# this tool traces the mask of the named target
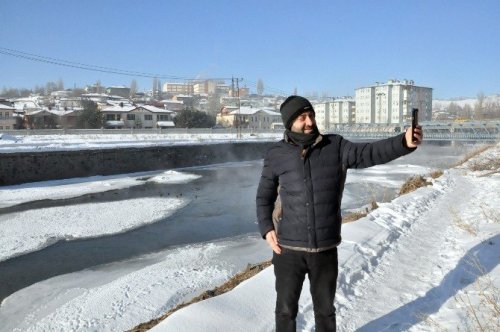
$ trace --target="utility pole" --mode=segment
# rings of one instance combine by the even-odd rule
[[[240,139],[242,138],[241,117],[241,111],[240,113],[241,104],[239,86],[239,82],[244,80],[242,79],[244,78],[236,78],[232,77],[232,93],[235,98],[234,94],[235,90],[235,84],[236,86],[236,94],[238,106],[237,113],[237,138]]]
[[[378,119],[379,123],[382,123],[381,115],[382,111],[382,96],[385,96],[385,93],[381,92],[379,92],[376,94],[379,100],[379,106]]]

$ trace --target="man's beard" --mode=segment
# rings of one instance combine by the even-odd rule
[[[319,130],[315,124],[312,128],[311,126],[312,131],[308,134],[303,132],[302,133],[294,132],[288,129],[285,131],[285,135],[295,144],[302,147],[306,147],[312,145],[316,140],[319,134]]]

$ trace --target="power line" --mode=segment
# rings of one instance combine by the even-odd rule
[[[74,68],[92,71],[131,76],[139,77],[156,78],[174,80],[203,80],[199,78],[186,77],[162,74],[158,74],[135,71],[132,71],[115,68],[92,65],[76,62],[60,59],[43,56],[11,49],[0,46],[0,54],[11,56],[28,60],[38,62],[56,65]],[[212,80],[227,80],[232,78],[208,78]]]
[[[0,46],[0,54],[14,57],[31,61],[55,65],[72,68],[80,69],[90,71],[129,76],[138,77],[153,78],[173,80],[191,81],[214,80],[229,80],[233,77],[221,78],[214,77],[208,78],[197,78],[177,76],[173,75],[159,74],[135,71],[125,70],[117,68],[100,66],[65,60],[56,58],[49,57],[7,48]],[[266,90],[275,92],[279,94],[288,94],[283,90],[267,86],[266,85]],[[249,85],[256,88],[257,83],[252,81],[245,81]]]

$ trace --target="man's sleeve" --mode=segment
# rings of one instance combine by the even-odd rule
[[[270,161],[270,150],[266,155],[258,188],[256,198],[257,218],[260,232],[263,238],[270,231],[274,229],[272,218],[272,214],[277,196],[278,178],[273,172]]]
[[[342,138],[341,147],[342,163],[348,168],[364,168],[380,164],[383,164],[405,155],[417,149],[407,147],[404,133],[403,133],[394,137],[370,143],[354,143]]]

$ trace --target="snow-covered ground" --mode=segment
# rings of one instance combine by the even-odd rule
[[[460,299],[470,300],[473,308],[480,309],[480,285],[491,293],[493,288],[484,287],[489,281],[498,288],[496,294],[498,300],[499,277],[500,213],[500,174],[484,174],[462,167],[448,170],[430,186],[379,205],[378,209],[358,221],[343,226],[343,242],[339,248],[340,271],[336,303],[340,331],[407,331],[433,331],[445,328],[452,330],[475,330],[466,326],[466,309]],[[270,258],[272,252],[257,234],[213,242],[183,246],[44,280],[16,292],[5,299],[0,306],[0,331],[122,331],[161,315],[178,304],[220,284],[249,263],[256,263]],[[273,271],[270,267],[226,294],[181,309],[157,326],[157,331],[273,331],[275,293]],[[191,181],[192,174],[167,172],[155,178],[141,174],[90,179],[55,181],[2,188],[1,197],[15,197],[5,207],[39,199],[58,199],[78,196],[82,188],[89,188],[84,193],[98,192],[106,188],[122,188],[147,181]],[[49,230],[59,230],[57,235],[66,238],[86,236],[75,226],[47,209],[46,223],[24,231],[41,234],[41,244],[51,240]],[[106,212],[78,210],[73,213],[87,213],[92,222],[87,231],[96,233],[117,232],[129,227],[137,227],[133,212],[126,207],[133,203],[128,201],[112,210],[124,209],[123,215],[127,223],[112,230],[102,226],[92,215]],[[312,306],[306,281],[300,304],[299,331],[314,331]],[[187,202],[174,200],[166,208],[167,198],[159,204],[142,199],[135,199],[140,204],[151,204],[152,215],[141,218],[141,222],[154,222],[157,216],[174,212]],[[20,218],[14,226],[4,227],[1,223],[17,218],[14,213],[0,216],[0,241],[10,242],[16,235],[1,233],[8,230],[22,236]],[[413,173],[419,168],[383,165],[369,170],[370,177],[393,171]],[[499,158],[500,149],[499,145],[483,153],[478,159]],[[348,181],[358,181],[359,174],[348,174]],[[472,266],[471,262],[481,264],[483,272]],[[99,209],[99,204],[95,204],[88,209]],[[156,211],[154,205],[164,205]]]
[[[339,248],[340,269],[336,302],[339,331],[418,331],[457,330],[474,331],[479,329],[470,315],[474,309],[481,324],[499,327],[498,314],[488,313],[488,305],[481,301],[489,296],[498,306],[500,282],[500,217],[500,176],[499,172],[486,176],[463,167],[448,170],[429,187],[422,188],[384,204],[364,218],[343,227],[343,242]],[[189,306],[176,312],[155,327],[153,331],[272,331],[275,296],[273,269],[269,267],[257,276],[246,281],[230,292]],[[297,330],[304,331],[315,330],[312,304],[306,280],[301,296]],[[500,158],[500,145],[477,158]]]

